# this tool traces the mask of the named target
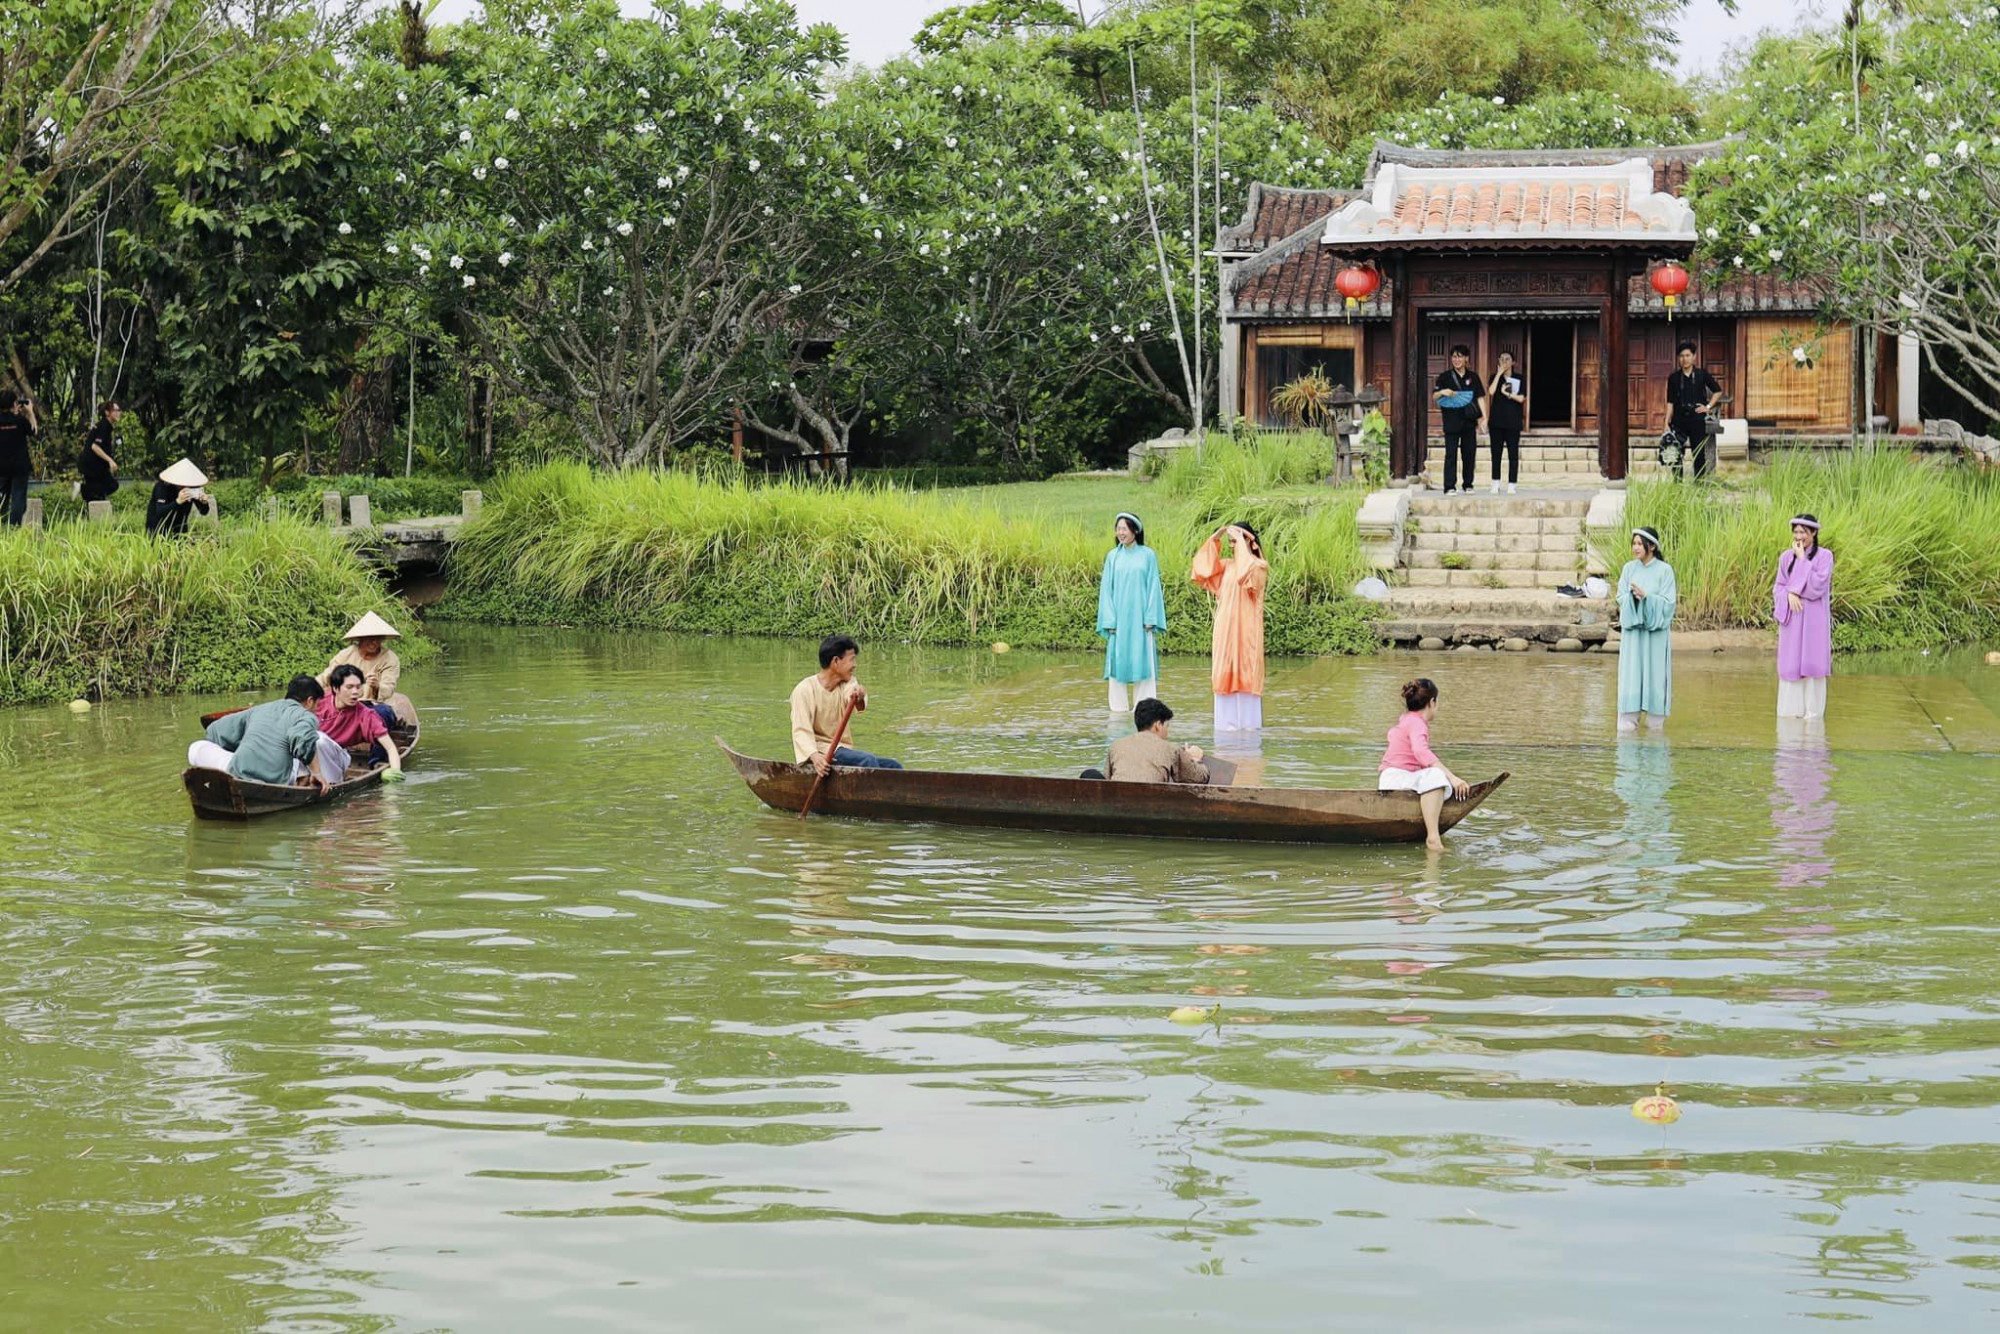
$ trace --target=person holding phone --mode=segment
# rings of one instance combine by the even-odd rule
[[[1506,486],[1508,494],[1515,494],[1518,477],[1520,437],[1524,422],[1525,398],[1525,383],[1515,368],[1514,354],[1510,349],[1499,352],[1488,409],[1488,425],[1491,454],[1491,492],[1497,495],[1501,489],[1501,462],[1504,449],[1508,463]]]
[[[215,513],[215,502],[204,489],[208,479],[190,459],[184,457],[160,474],[150,497],[145,524],[147,534],[161,536],[178,536],[186,533],[192,511],[198,504],[209,516]]]

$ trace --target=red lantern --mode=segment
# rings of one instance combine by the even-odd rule
[[[1651,287],[1662,297],[1670,321],[1679,296],[1688,288],[1690,281],[1688,271],[1676,262],[1670,260],[1655,266],[1650,276]]]
[[[1342,269],[1336,276],[1335,285],[1345,298],[1345,306],[1350,318],[1361,302],[1377,290],[1380,285],[1380,277],[1372,267],[1362,266],[1350,266]]]

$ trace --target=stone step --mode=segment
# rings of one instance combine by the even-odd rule
[[[1563,550],[1510,551],[1414,550],[1406,553],[1406,565],[1411,570],[1446,569],[1508,571],[1523,570],[1546,571],[1567,571],[1580,576],[1584,555],[1573,546]]]
[[[1616,605],[1613,599],[1567,598],[1547,589],[1508,589],[1393,586],[1381,606],[1384,617],[1406,620],[1525,621],[1604,626],[1616,624]]]
[[[1532,473],[1524,471],[1517,486],[1545,491],[1594,492],[1609,484],[1600,474],[1576,472]],[[1428,488],[1442,492],[1444,477],[1441,469],[1431,469],[1420,475]],[[1478,494],[1489,494],[1490,479],[1482,476],[1475,479],[1474,488]]]
[[[1403,573],[1407,586],[1416,587],[1526,589],[1535,588],[1552,589],[1564,584],[1580,582],[1577,569],[1574,564],[1568,569],[1541,569],[1516,566],[1488,569],[1408,568]]]
[[[1590,497],[1493,496],[1485,493],[1447,497],[1440,492],[1424,491],[1411,494],[1410,513],[1422,517],[1435,516],[1492,518],[1517,520],[1570,518],[1580,522],[1589,512]]]
[[[1409,531],[1443,534],[1536,536],[1541,535],[1557,535],[1573,537],[1584,532],[1584,518],[1576,516],[1561,516],[1545,518],[1525,517],[1494,517],[1471,514],[1457,515],[1447,513],[1413,516],[1415,521],[1408,525]]]
[[[1414,552],[1530,552],[1541,551],[1578,552],[1581,535],[1580,527],[1566,531],[1546,531],[1539,533],[1488,533],[1453,531],[1437,531],[1428,526],[1410,535],[1410,549]]]
[[[1382,619],[1375,622],[1375,633],[1383,642],[1400,648],[1436,651],[1472,648],[1496,651],[1603,652],[1617,653],[1618,633],[1601,625],[1591,626],[1518,618],[1482,621]]]

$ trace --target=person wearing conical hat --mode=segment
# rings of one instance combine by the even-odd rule
[[[399,632],[379,615],[370,610],[343,637],[349,644],[333,657],[319,679],[326,686],[334,669],[343,664],[353,665],[361,671],[365,682],[362,699],[374,705],[385,723],[394,724],[395,714],[391,704],[400,674],[400,661],[395,652],[386,645],[386,639],[400,637]]]
[[[151,494],[145,522],[146,531],[153,535],[172,536],[184,534],[188,527],[192,510],[198,504],[211,516],[215,511],[215,502],[204,489],[208,479],[190,459],[184,457],[160,473]]]

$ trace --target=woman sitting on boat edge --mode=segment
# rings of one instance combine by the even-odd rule
[[[1426,831],[1426,846],[1433,851],[1441,850],[1440,815],[1447,791],[1463,799],[1468,793],[1469,785],[1450,771],[1429,747],[1429,723],[1437,711],[1438,689],[1429,678],[1415,678],[1401,688],[1406,711],[1386,735],[1387,745],[1379,767],[1378,791],[1409,791],[1418,794]]]

